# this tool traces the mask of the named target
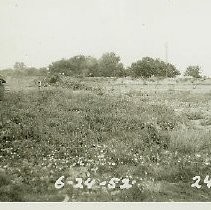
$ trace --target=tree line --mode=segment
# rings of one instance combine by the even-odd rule
[[[125,68],[121,61],[120,57],[113,52],[109,52],[102,55],[100,59],[97,59],[91,56],[87,56],[81,55],[75,56],[68,59],[64,59],[54,62],[50,66],[49,64],[49,69],[50,73],[55,74],[59,73],[68,76],[75,76],[98,77],[123,77],[130,76],[136,78],[150,78],[151,76],[164,78],[166,77],[173,78],[182,74],[173,64],[165,62],[160,59],[156,58],[156,59],[149,57],[143,57],[142,59],[132,63],[131,66]],[[201,68],[197,65],[188,66],[183,76],[190,76],[196,78],[201,78]]]
[[[125,67],[121,61],[120,57],[113,52],[109,52],[103,54],[99,59],[89,56],[80,55],[74,56],[68,59],[63,59],[53,62],[46,68],[42,68],[38,69],[33,67],[28,67],[22,62],[16,62],[13,69],[19,75],[23,74],[28,75],[46,75],[48,71],[51,74],[55,75],[62,74],[66,76],[70,76],[99,77],[123,77],[130,76],[136,78],[150,78],[151,76],[164,78],[166,77],[173,78],[182,74],[173,64],[165,62],[158,58],[144,57],[137,61],[132,63],[129,67]],[[201,78],[201,69],[198,65],[188,66],[183,76],[190,76],[196,78]]]
[[[159,59],[154,59],[149,57],[145,57],[140,60],[136,62],[132,63],[130,67],[125,68],[119,56],[112,52],[103,54],[101,58],[99,59],[89,56],[80,55],[72,57],[69,59],[63,59],[52,63],[49,67],[49,71],[52,73],[61,73],[67,76],[78,76],[80,75],[90,77],[123,77],[128,76],[137,77],[148,78],[152,76],[161,77],[174,77],[180,74],[179,70],[177,70],[175,66],[169,63],[164,62]]]

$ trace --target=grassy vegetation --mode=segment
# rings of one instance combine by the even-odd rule
[[[4,100],[0,102],[0,166],[1,170],[0,177],[0,201],[63,201],[66,195],[70,201],[210,201],[210,191],[205,184],[199,189],[191,188],[194,176],[199,175],[204,179],[210,172],[211,157],[210,144],[211,131],[208,123],[204,123],[206,119],[210,120],[209,114],[211,95],[207,93],[201,94],[189,91],[174,90],[174,92],[167,90],[152,90],[144,85],[139,86],[134,89],[130,84],[116,84],[114,79],[82,78],[73,79],[66,77],[58,80],[45,80],[53,86],[45,87],[40,90],[33,88],[28,91],[11,91],[5,94]],[[77,177],[87,178],[89,176],[100,182],[115,177],[122,178],[127,177],[138,182],[132,188],[123,190],[103,188],[97,189],[75,189],[67,184],[67,178],[71,180]],[[55,181],[63,175],[66,177],[64,188],[59,190],[54,187]]]

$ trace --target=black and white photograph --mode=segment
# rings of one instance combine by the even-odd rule
[[[0,203],[53,202],[66,202],[129,203],[133,202],[152,203],[211,202],[211,27],[211,0],[0,0]]]

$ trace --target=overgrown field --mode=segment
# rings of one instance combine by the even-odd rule
[[[145,84],[135,85],[128,83],[118,82],[113,79],[73,79],[67,78],[49,87],[44,87],[39,90],[34,87],[27,91],[14,91],[6,92],[4,100],[0,102],[0,201],[7,201],[145,201],[211,201],[211,191],[204,182],[205,176],[210,175],[211,153],[211,92],[205,90],[208,86],[197,87],[201,92],[194,91],[191,85],[183,87],[180,82],[172,86],[158,84],[154,88]],[[127,178],[131,181],[136,180],[130,189],[120,189],[119,182],[113,190],[106,185],[99,187],[96,183],[90,190],[85,186],[81,188],[73,188],[69,181],[76,182],[74,178],[81,178],[85,181],[89,177],[98,183],[110,180],[115,177],[121,179]],[[191,187],[194,176],[201,176],[200,189]],[[54,185],[60,176],[64,176],[64,187],[56,189]]]

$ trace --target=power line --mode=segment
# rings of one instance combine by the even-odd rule
[[[166,42],[164,46],[165,46],[165,61],[167,65],[168,63],[168,42]],[[166,68],[166,79],[168,75],[168,68]]]

